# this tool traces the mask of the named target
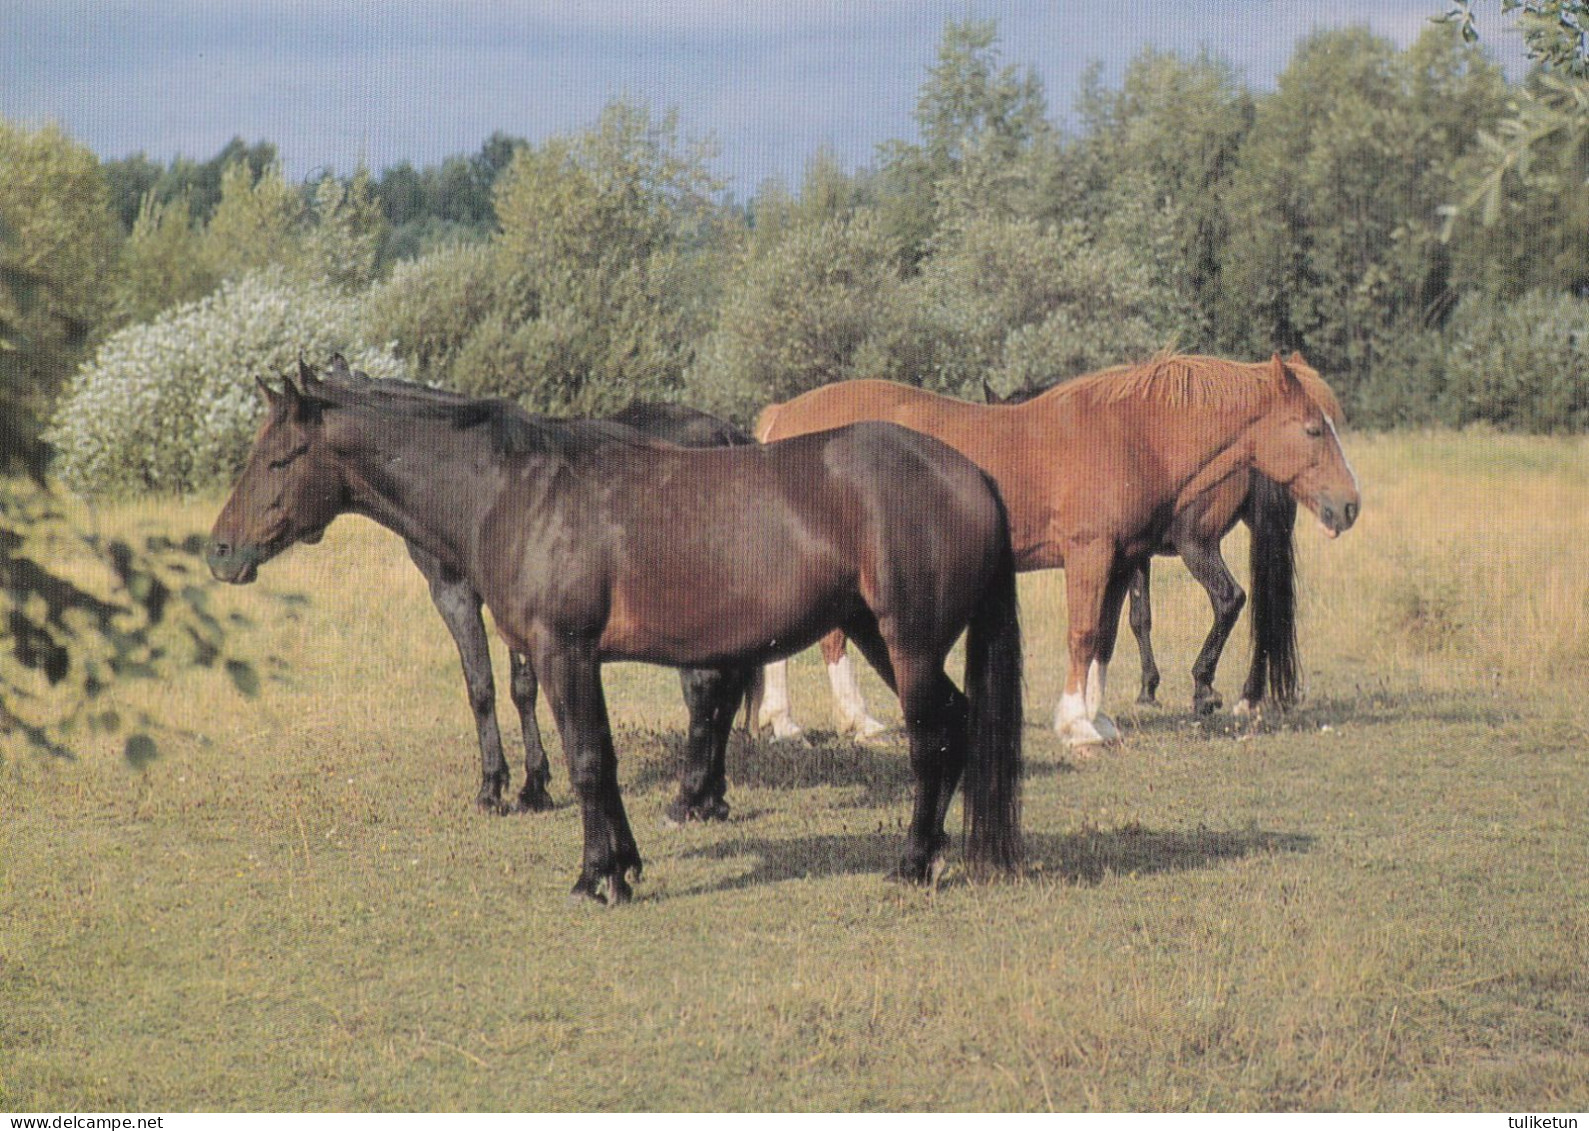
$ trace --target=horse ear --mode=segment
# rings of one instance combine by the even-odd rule
[[[1301,392],[1301,383],[1283,361],[1277,351],[1273,354],[1270,366],[1271,374],[1278,388],[1284,393],[1288,395],[1294,392]]]
[[[1305,366],[1308,364],[1300,350],[1293,350],[1290,356],[1286,359],[1288,366],[1296,366],[1300,365]]]
[[[317,371],[300,357],[299,364],[299,375],[302,391],[306,396],[315,394],[322,384]]]
[[[346,358],[339,352],[333,354],[329,360],[326,369],[328,374],[333,378],[344,380],[350,380],[352,375]]]
[[[271,414],[278,419],[284,417],[288,406],[285,393],[279,393],[270,386],[263,378],[256,376],[255,381]],[[287,381],[286,386],[290,390],[292,385]]]

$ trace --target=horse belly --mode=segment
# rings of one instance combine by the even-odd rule
[[[704,667],[763,662],[807,648],[842,620],[859,599],[852,586],[830,571],[771,557],[737,569],[725,569],[723,562],[680,562],[673,566],[628,572],[614,589],[601,645],[604,658]]]

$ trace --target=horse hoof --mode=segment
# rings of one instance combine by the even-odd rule
[[[505,812],[511,812],[516,814],[548,812],[555,808],[555,801],[540,783],[527,784],[520,792],[511,808],[504,809]]]
[[[1155,693],[1147,692],[1143,692],[1137,697],[1136,701],[1137,705],[1155,707],[1159,706]]]
[[[788,740],[800,738],[804,733],[802,728],[790,719],[783,717],[759,720],[758,725],[759,729],[770,729],[772,739],[777,740]]]
[[[1260,713],[1260,707],[1244,697],[1232,708],[1232,716],[1239,718],[1257,717]]]
[[[887,733],[890,728],[885,724],[869,716],[858,719],[845,720],[840,726],[839,733],[857,742],[864,743],[874,741]]]
[[[662,823],[665,828],[680,829],[693,822],[704,823],[726,821],[731,810],[727,802],[719,798],[704,803],[690,804],[676,801],[667,806],[663,814]]]

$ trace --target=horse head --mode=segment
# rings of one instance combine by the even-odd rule
[[[1255,468],[1286,488],[1295,500],[1315,514],[1328,535],[1333,538],[1353,526],[1361,504],[1358,482],[1343,453],[1335,423],[1340,411],[1333,393],[1297,353],[1285,363],[1276,352],[1271,361],[1268,376],[1277,391],[1270,410],[1255,425],[1251,435]]]
[[[315,543],[338,513],[345,493],[339,472],[326,456],[322,420],[323,403],[315,395],[319,382],[313,370],[300,361],[301,390],[288,377],[279,393],[261,379],[255,379],[267,404],[267,412],[243,471],[214,526],[206,551],[206,560],[215,578],[240,585],[255,580],[259,566],[297,542]]]

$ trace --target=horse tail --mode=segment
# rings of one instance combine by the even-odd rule
[[[1297,505],[1283,486],[1255,471],[1251,478],[1249,523],[1252,531],[1250,566],[1252,587],[1251,630],[1253,649],[1253,683],[1266,671],[1271,696],[1284,707],[1294,704],[1299,696],[1300,664],[1296,627],[1296,579],[1294,533]]]
[[[999,555],[993,578],[980,597],[968,626],[965,684],[969,707],[969,747],[965,775],[966,859],[970,866],[1014,870],[1024,857],[1020,829],[1020,794],[1022,771],[1023,694],[1022,655],[1014,556],[1010,541],[1008,516],[992,480],[986,479],[999,508]]]

